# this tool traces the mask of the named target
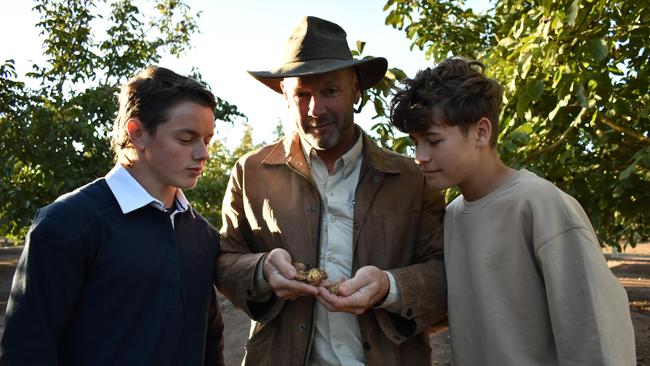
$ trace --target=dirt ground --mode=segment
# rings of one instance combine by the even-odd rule
[[[635,332],[637,355],[637,366],[645,365],[650,366],[650,242],[638,246],[622,255],[605,252],[609,266],[625,287],[628,293]],[[225,351],[226,365],[239,365],[244,353],[244,343],[248,336],[250,322],[242,312],[234,308],[228,300],[221,298],[221,303],[225,326]],[[0,249],[0,311],[4,314],[13,275],[20,249]],[[443,331],[430,336],[433,351],[432,360],[433,365],[452,365],[450,350],[450,340],[448,332]],[[0,319],[0,334],[4,328],[4,315]]]

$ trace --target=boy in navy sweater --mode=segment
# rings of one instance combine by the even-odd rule
[[[223,365],[223,325],[213,283],[214,265],[218,250],[218,232],[191,207],[181,190],[194,187],[208,158],[208,144],[213,136],[215,99],[211,92],[196,81],[160,67],[149,67],[122,86],[111,144],[116,157],[116,165],[107,175],[59,198],[51,204],[39,210],[26,239],[25,248],[18,264],[6,313],[6,326],[0,348],[0,363],[4,365]]]

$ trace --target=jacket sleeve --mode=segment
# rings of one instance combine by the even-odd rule
[[[385,334],[396,344],[400,344],[408,338],[416,335],[442,321],[446,316],[446,307],[447,303],[443,248],[443,219],[445,208],[444,199],[440,193],[434,190],[423,180],[423,196],[421,206],[421,213],[418,228],[415,258],[412,265],[389,270],[394,277],[399,288],[400,298],[398,305],[399,312],[392,312],[382,309],[374,309],[379,323]]]
[[[6,311],[5,328],[0,347],[0,365],[25,365],[29,364],[50,365],[57,365],[59,357],[59,341],[72,314],[75,302],[82,286],[89,253],[85,253],[88,247],[87,242],[92,239],[89,234],[80,233],[80,227],[61,222],[41,211],[37,215],[28,235],[24,249],[18,263]]]
[[[544,279],[552,329],[560,365],[636,365],[635,341],[626,292],[609,269],[593,232],[587,228],[574,227],[556,236],[549,241],[541,245],[537,251],[537,259]]]
[[[217,296],[216,290],[213,286],[210,305],[208,312],[207,327],[205,360],[204,365],[209,366],[225,366],[224,355],[224,336],[223,338],[224,325],[219,302]]]
[[[243,164],[241,160],[234,166],[224,198],[222,208],[222,217],[223,225],[220,231],[220,240],[221,244],[220,253],[217,262],[217,284],[220,291],[237,307],[241,309],[251,318],[257,321],[265,322],[274,318],[279,314],[284,302],[272,294],[266,302],[257,303],[253,300],[265,297],[266,294],[259,293],[255,284],[255,276],[258,263],[266,253],[256,253],[251,251],[252,234],[250,225],[247,219],[245,211],[242,188]]]

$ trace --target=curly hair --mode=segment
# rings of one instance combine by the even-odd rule
[[[390,106],[390,122],[399,130],[406,133],[418,133],[426,131],[435,121],[450,126],[459,126],[465,135],[471,125],[484,117],[490,120],[493,132],[490,142],[490,146],[495,147],[498,134],[498,119],[502,104],[503,91],[501,86],[494,80],[487,78],[484,73],[485,66],[477,61],[468,61],[458,58],[451,58],[443,61],[433,69],[429,68],[419,71],[414,79],[403,80],[404,87],[396,92]]]
[[[167,121],[169,110],[182,102],[189,101],[214,110],[217,104],[214,95],[204,86],[194,79],[180,75],[166,68],[154,66],[150,66],[134,76],[126,83],[122,85],[119,97],[119,108],[112,132],[111,147],[117,159],[121,151],[132,147],[126,126],[129,119],[137,117],[149,134],[154,135],[158,126]]]

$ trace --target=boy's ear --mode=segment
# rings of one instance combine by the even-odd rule
[[[146,143],[146,139],[148,135],[141,122],[136,118],[132,118],[127,121],[126,126],[128,135],[131,142],[134,147],[138,150],[144,150]]]
[[[490,141],[492,133],[493,134],[491,121],[487,117],[482,117],[476,124],[476,145],[479,147],[490,147]]]

